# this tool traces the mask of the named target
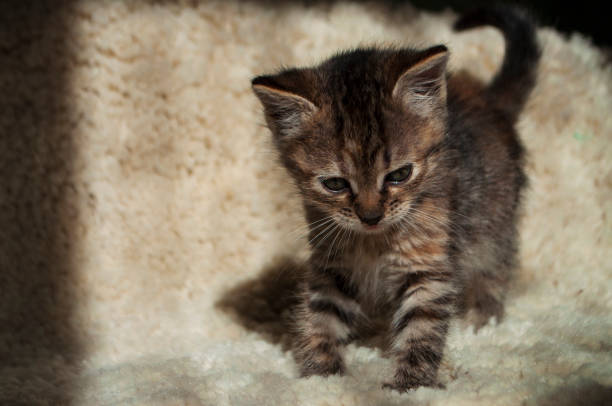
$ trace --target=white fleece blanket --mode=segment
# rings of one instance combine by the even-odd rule
[[[287,174],[277,163],[259,105],[250,88],[250,78],[282,66],[314,64],[340,49],[366,44],[447,45],[451,51],[450,69],[467,69],[485,81],[497,70],[504,50],[501,34],[490,28],[455,35],[450,28],[456,16],[450,11],[438,14],[422,12],[408,5],[393,9],[373,3],[335,3],[307,6],[287,1],[275,6],[255,1],[163,2],[82,1],[54,12],[69,28],[63,60],[65,108],[50,113],[73,147],[69,176],[48,176],[47,183],[61,185],[69,196],[53,215],[71,217],[70,227],[56,234],[56,245],[69,247],[71,272],[60,280],[69,297],[56,299],[57,315],[70,314],[53,325],[71,335],[79,350],[69,347],[42,366],[31,348],[0,335],[23,362],[0,368],[0,403],[71,403],[75,405],[596,405],[612,401],[612,70],[603,53],[580,35],[564,36],[547,27],[537,32],[544,51],[538,84],[518,127],[529,154],[530,187],[526,195],[521,230],[521,268],[507,303],[505,320],[499,325],[489,324],[476,334],[458,322],[452,328],[441,373],[446,390],[421,389],[402,395],[379,388],[392,366],[377,348],[350,344],[346,350],[347,376],[300,379],[287,346],[286,316],[290,304],[293,270],[306,258],[301,205]],[[51,163],[59,143],[42,140],[38,153]],[[45,31],[51,45],[60,26],[51,21]],[[10,276],[17,258],[5,257],[2,272]],[[45,98],[45,82],[26,90]],[[43,335],[36,341],[42,351],[54,352]],[[37,203],[41,213],[53,206],[43,195]],[[25,66],[40,57],[34,52],[20,56]],[[3,124],[17,119],[5,114]],[[16,80],[3,70],[2,79]]]

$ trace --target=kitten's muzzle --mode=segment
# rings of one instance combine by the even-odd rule
[[[366,212],[362,214],[358,214],[358,216],[362,222],[370,226],[374,226],[374,225],[378,224],[383,217],[382,213],[381,213],[377,211],[372,211],[374,212]]]
[[[381,201],[381,197],[377,190],[367,189],[357,196],[354,208],[355,213],[364,224],[370,226],[375,226],[380,222],[384,214],[384,210]]]

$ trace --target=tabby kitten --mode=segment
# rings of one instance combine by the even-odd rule
[[[259,76],[252,81],[253,88],[264,107],[266,120],[281,158],[301,192],[310,231],[311,254],[309,272],[303,281],[294,352],[303,376],[342,373],[344,369],[340,348],[355,337],[375,319],[388,321],[389,355],[397,361],[395,375],[383,386],[401,391],[422,386],[438,386],[437,371],[442,358],[450,317],[464,312],[479,328],[493,316],[500,320],[503,314],[503,300],[512,270],[516,265],[517,241],[516,221],[521,191],[527,180],[523,172],[523,148],[513,127],[535,82],[539,52],[533,24],[525,14],[509,6],[480,9],[462,17],[454,26],[458,30],[489,24],[501,29],[507,44],[502,68],[487,86],[464,74],[451,75],[445,71],[449,53],[443,44],[424,50],[366,48],[341,53],[315,67],[285,70],[275,75]]]

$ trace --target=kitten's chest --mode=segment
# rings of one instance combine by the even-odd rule
[[[416,269],[436,268],[435,264],[444,263],[447,257],[445,238],[437,239],[419,235],[401,236],[396,235],[394,239],[355,241],[351,249],[346,252],[343,261],[350,275],[351,282],[358,292],[359,299],[361,304],[373,310],[384,308],[396,295],[398,289],[404,282],[406,273]]]
[[[397,271],[394,265],[402,254],[392,247],[386,244],[372,244],[361,242],[357,242],[344,258],[345,263],[350,273],[350,277],[354,286],[359,293],[359,298],[362,305],[374,310],[379,308],[387,302],[396,283],[397,275]]]

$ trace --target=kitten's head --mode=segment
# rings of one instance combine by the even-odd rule
[[[256,77],[252,82],[254,91],[264,106],[266,119],[283,162],[300,188],[306,205],[333,219],[342,227],[360,232],[378,232],[405,221],[414,207],[436,188],[441,174],[434,170],[444,161],[442,144],[446,129],[446,87],[445,70],[448,54],[444,45],[422,51],[361,49],[340,54],[313,68],[285,70],[276,75]]]

